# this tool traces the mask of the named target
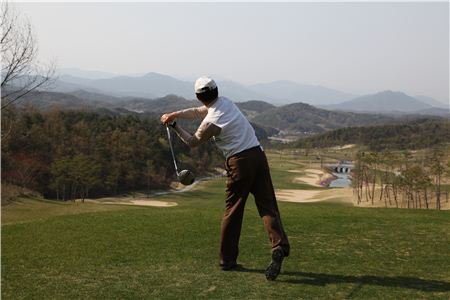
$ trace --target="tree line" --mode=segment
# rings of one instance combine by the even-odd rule
[[[398,152],[386,150],[379,152],[365,152],[361,151],[357,154],[352,176],[353,191],[357,198],[357,203],[368,202],[373,205],[375,201],[383,202],[386,207],[441,209],[444,200],[448,202],[449,184],[444,185],[444,179],[450,178],[450,160],[448,147],[435,147],[424,151],[419,154],[414,154],[409,151]]]
[[[12,108],[2,111],[2,180],[7,182],[38,191],[46,197],[65,200],[95,196],[112,195],[139,190],[149,191],[153,189],[167,188],[175,177],[175,173],[164,127],[158,122],[158,116],[118,115],[105,114],[83,111],[62,111],[56,108],[43,113],[32,108],[20,109]],[[188,168],[198,175],[205,174],[222,160],[214,145],[208,143],[192,150],[183,144],[178,139],[174,139],[174,146],[182,168]]]
[[[343,128],[317,135],[301,139],[290,145],[299,148],[318,148],[336,146],[348,144],[357,144],[366,146],[373,151],[381,151],[385,149],[398,150],[403,150],[410,149],[410,150],[426,148],[444,144],[450,142],[450,121],[446,119],[422,119],[400,124],[393,124],[377,126],[351,127]]]

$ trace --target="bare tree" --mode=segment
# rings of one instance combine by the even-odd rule
[[[2,91],[1,100],[2,100],[1,109],[4,109],[27,94],[38,88],[43,87],[51,82],[55,72],[54,63],[44,67],[40,65],[37,60],[38,47],[31,23],[27,19],[20,16],[13,7],[6,1],[2,1],[1,6],[1,18],[0,25],[1,31],[0,35],[1,53],[1,87]]]
[[[443,148],[436,147],[431,150],[431,155],[430,159],[431,159],[430,163],[431,175],[434,176],[434,180],[436,200],[436,209],[441,210],[441,191],[442,179],[445,175],[445,161],[444,163],[446,153]]]

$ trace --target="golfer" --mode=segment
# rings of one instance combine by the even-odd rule
[[[220,263],[222,270],[232,270],[237,268],[238,247],[243,218],[245,204],[249,193],[253,193],[259,214],[263,220],[265,228],[268,233],[272,248],[272,260],[266,271],[266,278],[274,281],[280,272],[283,259],[289,255],[290,248],[287,236],[283,228],[276,200],[266,156],[256,136],[252,126],[233,102],[223,96],[219,97],[217,85],[210,77],[200,77],[195,83],[195,91],[197,98],[204,106],[182,110],[161,115],[161,122],[171,126],[176,132],[180,139],[190,147],[196,147],[212,137],[226,158],[225,166],[227,171],[226,194],[226,206],[221,226]],[[177,118],[192,120],[201,119],[201,124],[193,136],[175,122]]]

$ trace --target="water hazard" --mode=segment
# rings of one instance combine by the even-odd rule
[[[329,187],[350,187],[351,185],[351,181],[348,173],[337,173],[333,172],[332,174],[336,177],[337,177],[336,179],[330,182]]]

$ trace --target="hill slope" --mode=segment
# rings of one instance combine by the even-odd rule
[[[343,128],[323,133],[315,136],[303,138],[294,143],[293,146],[298,147],[327,147],[350,144],[357,144],[369,147],[369,149],[379,151],[389,149],[421,149],[443,144],[450,143],[450,121],[439,119],[421,119],[402,124],[398,124],[375,126],[353,127]]]
[[[276,107],[264,101],[251,101],[235,103],[246,114],[250,121],[268,130],[268,133],[273,133],[283,129],[295,133],[317,133],[348,126],[372,125],[390,123],[401,119],[389,116],[323,110],[304,103],[297,103]],[[41,110],[46,110],[56,105],[63,109],[88,109],[105,113],[148,113],[159,114],[202,105],[198,100],[190,100],[174,95],[168,95],[164,97],[153,99],[134,97],[117,97],[78,90],[70,94],[50,92],[33,92],[26,97],[22,104],[31,103]]]
[[[269,103],[263,101],[255,100],[250,100],[250,101],[234,103],[242,110],[245,110],[260,113],[267,111],[271,109],[275,108],[275,106]]]
[[[300,102],[307,103],[313,105],[322,105],[339,103],[354,98],[355,95],[324,87],[320,86],[307,85],[285,80],[281,80],[268,83],[258,84],[250,86],[251,89],[270,96],[270,99],[272,103],[282,104]]]
[[[124,100],[120,103],[117,104],[130,111],[142,112],[165,113],[183,109],[193,107],[201,106],[200,102],[196,100],[186,100],[185,98],[174,95],[169,95],[159,98],[154,99],[138,98],[133,98],[126,100]]]
[[[381,112],[385,113],[406,112],[414,112],[434,108],[430,105],[422,102],[401,92],[384,91],[376,94],[362,96],[333,106],[326,106],[325,108],[345,111],[362,112]]]
[[[65,75],[61,76],[59,81],[55,85],[56,91],[72,91],[83,87],[88,88],[94,91],[101,91],[102,93],[123,96],[129,96],[151,98],[162,97],[171,94],[190,99],[196,98],[193,89],[193,82],[184,81],[162,74],[152,72],[141,76],[116,76],[111,78],[107,78],[94,80]],[[260,99],[271,98],[266,95],[254,91],[240,84],[230,81],[218,81],[219,90],[221,95],[228,97],[234,101],[244,101],[252,99]]]
[[[37,91],[33,91],[25,96],[19,101],[16,104],[20,106],[31,105],[40,110],[47,110],[53,107],[53,106],[57,106],[63,109],[89,109],[93,110],[101,107],[105,107],[109,105],[106,99],[110,98],[107,96],[103,97],[97,95],[97,99],[81,97],[67,93],[55,92]],[[79,92],[83,94],[96,95],[84,91]],[[100,100],[98,99],[99,97],[103,99]]]
[[[373,124],[380,124],[394,121],[395,118],[386,116],[370,114],[359,114],[355,113],[330,111],[322,109],[303,103],[294,103],[266,111],[254,117],[252,121],[282,130],[286,130],[307,133],[312,133],[323,132],[327,130],[349,126],[353,126]]]
[[[430,105],[434,107],[448,109],[449,107],[449,103],[443,103],[431,97],[420,95],[416,96],[414,96],[414,98],[426,104]]]
[[[148,97],[163,96],[170,94],[175,94],[186,97],[193,97],[192,85],[186,82],[164,75],[156,73],[149,73],[142,76],[133,77],[131,76],[116,76],[111,78],[97,79],[93,80],[71,76],[61,76],[61,80],[75,84],[82,85],[101,91],[104,93],[122,96]]]

